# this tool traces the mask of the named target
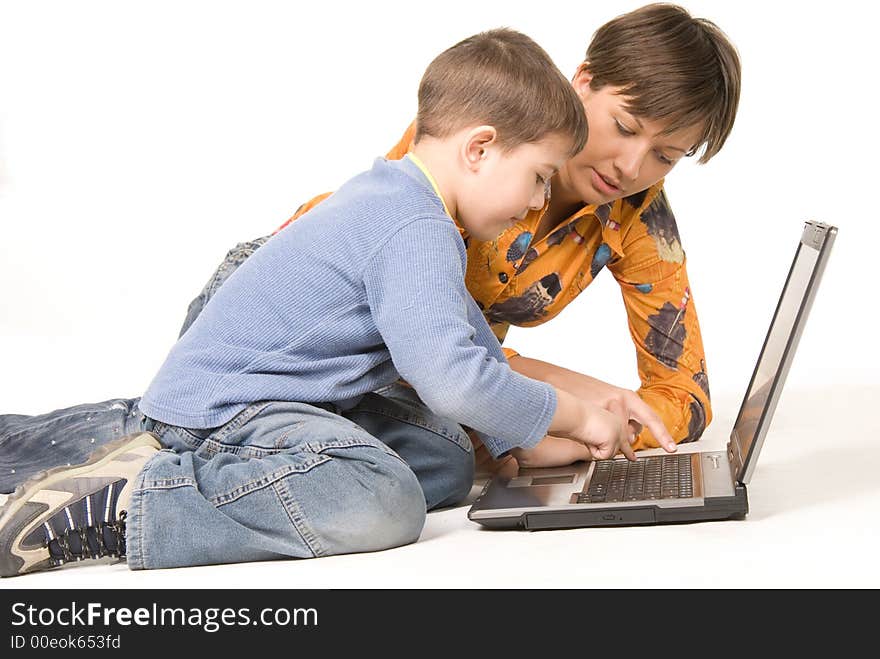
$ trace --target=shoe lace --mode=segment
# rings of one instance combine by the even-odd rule
[[[53,539],[47,536],[44,545],[49,551],[54,565],[60,565],[89,558],[95,559],[108,556],[113,557],[124,557],[126,553],[125,537],[127,512],[123,510],[119,514],[117,519],[111,522],[100,522],[96,524],[69,528]]]

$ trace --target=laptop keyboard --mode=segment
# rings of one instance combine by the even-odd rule
[[[625,458],[597,461],[588,490],[578,495],[576,503],[596,503],[662,499],[686,498],[693,496],[693,486],[691,460],[691,454],[646,457],[631,462]]]

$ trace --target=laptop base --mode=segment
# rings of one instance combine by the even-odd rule
[[[684,523],[744,518],[748,512],[747,490],[743,484],[735,484],[734,497],[713,497],[705,500],[704,505],[691,507],[665,507],[650,505],[621,508],[591,508],[589,504],[584,504],[584,510],[546,511],[525,512],[514,516],[471,519],[488,529],[521,530],[544,530],[572,528],[647,525]]]

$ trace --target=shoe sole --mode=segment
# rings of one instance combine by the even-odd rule
[[[36,549],[16,549],[16,545],[40,524],[58,512],[63,496],[57,491],[52,490],[53,485],[67,480],[84,477],[119,476],[119,469],[108,468],[121,455],[130,453],[147,458],[162,448],[155,434],[145,432],[124,437],[108,443],[94,451],[86,461],[80,465],[56,467],[36,474],[17,487],[0,509],[0,577],[14,576],[52,567],[52,561],[47,547]],[[134,487],[133,479],[140,471],[140,467],[137,472],[130,474],[120,494],[120,498],[127,495]],[[43,491],[42,501],[33,501]],[[58,503],[50,505],[53,500]]]

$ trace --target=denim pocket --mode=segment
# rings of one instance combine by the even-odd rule
[[[160,422],[154,422],[154,425],[149,430],[157,435],[164,446],[179,451],[195,451],[201,447],[205,440],[213,430],[209,429],[200,430],[198,429],[190,429],[171,425]]]

